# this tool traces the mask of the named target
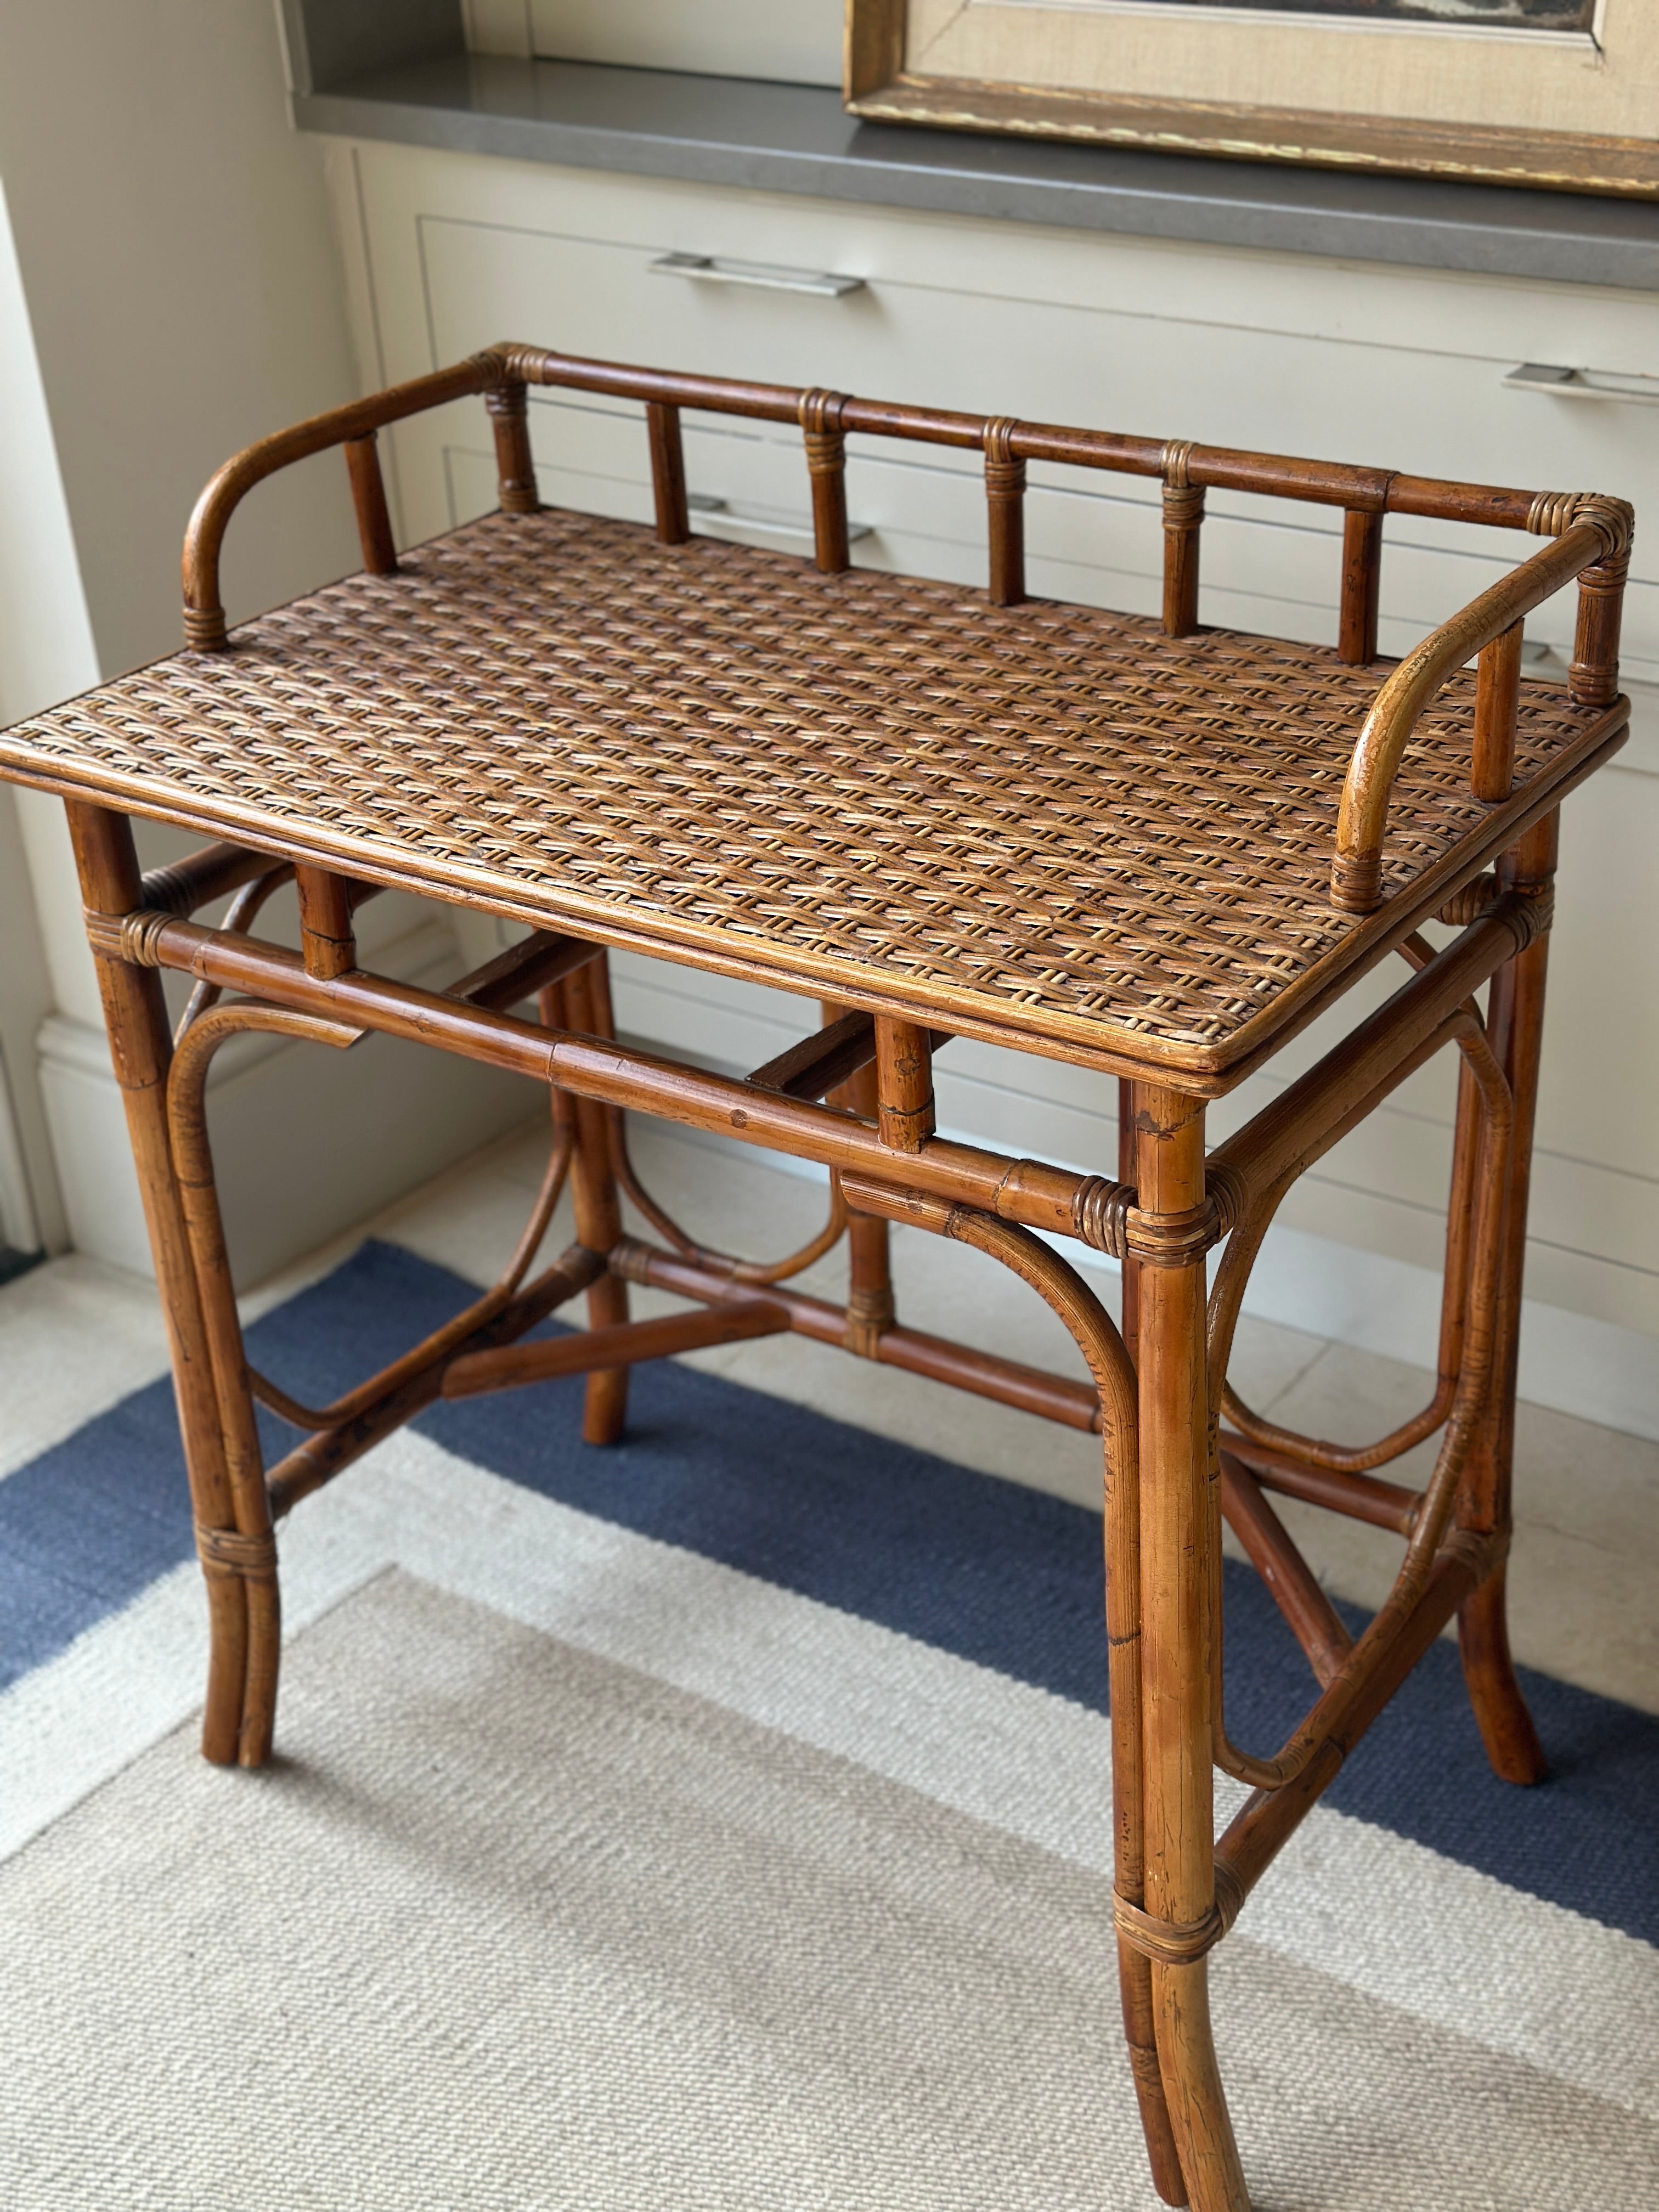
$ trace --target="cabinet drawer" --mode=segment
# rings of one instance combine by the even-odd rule
[[[514,222],[495,219],[495,166],[450,160],[441,209],[425,194],[372,209],[380,260],[402,263],[414,286],[387,374],[411,374],[506,334],[576,352],[1340,459],[1477,479],[1608,487],[1659,503],[1659,452],[1628,434],[1638,410],[1504,392],[1501,378],[1524,337],[1533,354],[1572,350],[1553,294],[1528,328],[1516,288],[1330,268],[1328,290],[1368,284],[1398,315],[1274,295],[1307,284],[1261,258],[1254,322],[1234,256],[1226,296],[1194,286],[1198,251],[1159,248],[1165,296],[1148,293],[1149,247],[795,202],[786,207],[723,191],[535,171],[513,172]],[[1212,494],[1203,543],[1205,619],[1316,641],[1334,636],[1340,516],[1309,507]],[[1141,612],[1156,609],[1161,550],[1153,489],[1143,481],[1034,468],[1026,516],[1031,588]],[[849,446],[848,505],[867,528],[854,560],[974,582],[983,575],[984,509],[972,456],[855,439]],[[687,471],[693,491],[718,506],[696,526],[804,545],[809,503],[799,442],[787,428],[687,415]],[[1389,525],[1382,625],[1383,649],[1401,653],[1531,549],[1513,532],[1464,531],[1398,517]],[[546,497],[609,513],[644,516],[648,478],[639,410],[567,395],[539,394],[532,422]],[[405,530],[421,536],[490,501],[478,467],[489,447],[475,410],[459,409],[398,432]],[[858,274],[863,288],[836,298],[653,274],[651,263],[678,250]],[[1659,571],[1639,536],[1625,635],[1632,674],[1659,674]],[[1620,366],[1642,369],[1659,319],[1591,296],[1579,351],[1620,347]],[[1571,593],[1534,617],[1529,633],[1565,655],[1571,643]]]

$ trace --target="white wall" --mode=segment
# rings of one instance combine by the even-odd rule
[[[9,222],[0,255],[0,705],[8,720],[179,643],[179,544],[197,491],[222,459],[260,434],[353,396],[356,387],[339,258],[316,144],[291,130],[275,11],[267,0],[0,0],[0,177]],[[7,930],[0,1039],[15,1113],[0,1131],[0,1193],[9,1152],[30,1155],[35,1231],[52,1247],[65,1237],[123,1264],[143,1265],[143,1239],[57,802],[8,793],[0,809],[0,926]],[[307,1062],[306,1048],[253,1062],[228,1060],[218,1123],[221,1156],[238,1191],[244,1273],[264,1273],[503,1125],[525,1104],[493,1081],[438,1082],[428,1138],[411,1127],[423,1079],[397,1070],[394,1054],[352,1054],[326,1084],[349,1127],[329,1186],[311,1176],[302,1122],[271,1104]],[[278,601],[359,565],[343,466],[325,455],[258,489],[232,528],[225,574],[232,617]],[[381,902],[374,929],[424,975],[452,969],[459,955],[448,924],[406,902]],[[152,830],[140,842],[150,859],[183,842]],[[58,1173],[45,1157],[48,1121]]]
[[[842,0],[463,0],[468,43],[475,52],[530,55],[672,70],[720,74],[838,87],[842,80]]]
[[[4,192],[0,180],[0,723],[8,722],[96,680],[97,665]],[[36,1038],[56,997],[26,853],[24,812],[38,832],[41,811],[5,786],[0,790],[0,1237],[21,1251],[64,1243],[65,1218],[36,1060]],[[84,957],[77,954],[67,989],[85,975]]]

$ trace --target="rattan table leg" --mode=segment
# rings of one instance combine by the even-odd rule
[[[1028,1231],[990,1215],[915,1193],[884,1193],[860,1176],[850,1179],[856,1222],[860,1208],[896,1203],[901,1218],[966,1243],[997,1259],[1041,1295],[1067,1328],[1089,1364],[1096,1385],[1103,1449],[1105,1581],[1114,1816],[1114,1903],[1138,1909],[1143,1905],[1146,1853],[1140,1630],[1139,1501],[1135,1374],[1120,1333],[1077,1272]],[[1120,1925],[1117,1936],[1121,2006],[1132,2072],[1153,2183],[1166,2203],[1185,2206],[1188,2200],[1159,2063],[1150,1956]]]
[[[1212,1767],[1214,1577],[1219,1573],[1218,1510],[1210,1492],[1204,1254],[1199,1249],[1181,1263],[1141,1266],[1139,1358],[1142,1694],[1146,1913],[1176,1936],[1210,1922],[1215,1908]],[[1194,2212],[1249,2212],[1249,2201],[1211,2037],[1206,1957],[1177,1963],[1153,1954],[1151,1974],[1159,2059],[1176,2144]],[[1138,1196],[1143,1214],[1188,1215],[1204,1201],[1204,1103],[1159,1086],[1137,1084],[1134,1095]]]
[[[1128,1188],[1135,1188],[1137,1169],[1135,1127],[1134,1083],[1127,1078],[1118,1079],[1118,1140],[1117,1174],[1119,1181]],[[1138,1358],[1140,1261],[1133,1253],[1126,1253],[1121,1262],[1121,1307],[1122,1339],[1132,1361]]]
[[[218,1195],[205,1109],[205,1087],[214,1054],[231,1037],[252,1031],[310,1038],[339,1046],[352,1040],[356,1032],[278,1008],[231,1004],[204,1014],[188,1028],[175,1051],[167,1087],[172,1156],[212,1370],[234,1526],[229,1529],[197,1528],[198,1548],[209,1575],[239,1577],[245,1586],[247,1620],[247,1657],[238,1757],[244,1766],[263,1765],[271,1749],[281,1657],[281,1607],[272,1509]]]
[[[1487,1404],[1459,1494],[1457,1524],[1482,1534],[1510,1528],[1519,1335],[1527,1218],[1549,939],[1547,929],[1493,975],[1489,1009],[1489,1037],[1514,1096],[1514,1121],[1497,1299],[1492,1373]],[[1466,1684],[1490,1761],[1499,1777],[1522,1785],[1542,1780],[1547,1765],[1516,1674],[1508,1639],[1503,1560],[1459,1610],[1459,1642]],[[1553,880],[1559,817],[1553,813],[1538,824],[1498,865],[1503,887],[1547,898]]]
[[[569,1177],[577,1239],[592,1251],[614,1251],[623,1234],[617,1184],[614,1170],[609,1111],[600,1101],[577,1097],[569,1100],[575,1139]],[[615,1034],[605,956],[602,954],[556,986],[558,1003],[550,1010],[544,1004],[544,1018],[588,1036],[612,1038]],[[626,1365],[592,1371],[586,1380],[582,1434],[586,1443],[603,1446],[619,1443],[624,1431],[629,1370]],[[595,1328],[623,1324],[629,1318],[627,1286],[620,1277],[608,1271],[595,1280],[587,1292],[588,1324]]]
[[[879,1338],[893,1327],[896,1316],[891,1275],[890,1225],[885,1218],[854,1211],[848,1223],[848,1265],[845,1348],[864,1357],[875,1358]],[[826,1093],[826,1103],[847,1108],[872,1123],[878,1114],[877,1069],[873,1060]],[[836,1001],[822,1001],[823,1021],[827,1027],[849,1011]]]
[[[212,1366],[168,1133],[165,1088],[173,1051],[160,974],[94,949],[117,1081],[121,1088],[168,1336],[193,1516],[199,1530],[234,1529],[235,1522]],[[235,1764],[240,1755],[248,1658],[248,1584],[240,1573],[222,1571],[204,1559],[210,1617],[210,1662],[202,1738],[203,1754],[216,1764]],[[72,800],[65,807],[85,904],[90,914],[120,916],[141,906],[140,876],[130,824],[124,816]]]

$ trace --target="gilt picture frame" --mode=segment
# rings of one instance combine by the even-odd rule
[[[1655,0],[847,0],[844,93],[847,107],[865,118],[1232,158],[1659,200],[1659,6]]]

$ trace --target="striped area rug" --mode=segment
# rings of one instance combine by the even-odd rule
[[[296,1513],[283,1540],[290,1644],[275,1765],[255,1777],[206,1769],[193,1751],[203,1612],[167,1385],[143,1389],[0,1484],[0,2203],[17,2212],[700,2208],[1131,2212],[1152,2207],[1116,2025],[1109,1887],[1109,1807],[1097,1518],[1048,1495],[979,1475],[682,1366],[639,1370],[629,1441],[605,1453],[577,1441],[578,1382],[434,1409]],[[1553,1778],[1522,1793],[1489,1776],[1448,1647],[1439,1645],[1360,1749],[1215,1955],[1216,2029],[1258,2212],[1575,2212],[1659,2201],[1659,1722],[1542,1676],[1527,1680]],[[443,1319],[469,1294],[458,1279],[394,1247],[377,1244],[254,1326],[255,1357],[300,1394],[325,1398]],[[1266,1746],[1310,1695],[1304,1663],[1249,1572],[1228,1569],[1228,1692],[1235,1735]]]

